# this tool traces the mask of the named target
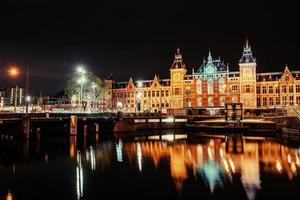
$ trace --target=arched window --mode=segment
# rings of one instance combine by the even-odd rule
[[[202,97],[199,97],[197,100],[198,107],[201,107],[202,105]]]
[[[219,92],[222,94],[224,94],[226,89],[226,86],[224,78],[220,78],[219,81]]]
[[[209,94],[213,94],[213,80],[212,79],[208,79],[207,84],[207,93]]]

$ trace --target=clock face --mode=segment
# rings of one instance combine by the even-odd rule
[[[174,76],[174,80],[177,81],[180,79],[180,74],[179,73],[175,73]]]

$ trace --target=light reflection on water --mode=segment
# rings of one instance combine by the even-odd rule
[[[140,193],[134,187],[138,188],[153,181],[155,186],[148,184],[149,191],[157,190],[158,193],[173,193],[184,199],[183,194],[189,193],[191,187],[200,187],[195,191],[201,194],[205,187],[212,197],[216,199],[216,195],[220,193],[225,194],[232,192],[227,189],[235,186],[234,192],[241,189],[246,198],[238,198],[253,200],[265,194],[265,189],[281,182],[273,182],[263,177],[277,177],[292,184],[299,184],[300,160],[300,147],[292,148],[270,139],[235,136],[222,136],[213,138],[207,137],[189,137],[185,134],[169,134],[163,135],[142,136],[125,138],[120,137],[114,141],[110,140],[104,141],[90,140],[86,137],[83,141],[71,136],[68,142],[64,141],[60,143],[51,141],[35,145],[26,143],[22,150],[24,156],[20,162],[14,154],[7,159],[0,160],[0,179],[9,181],[0,183],[0,199],[13,199],[16,194],[19,198],[26,194],[30,196],[35,187],[40,181],[46,188],[48,184],[55,188],[55,183],[59,180],[70,189],[66,191],[63,197],[71,199],[73,194],[78,199],[97,199],[101,197],[118,198],[118,192],[110,191],[113,187],[116,191],[121,190],[120,194],[132,196],[132,193]],[[164,184],[174,188],[167,191],[156,186],[159,185],[164,189]],[[48,175],[43,175],[39,178],[37,172],[46,170]],[[121,189],[126,185],[133,185],[132,189],[128,186],[125,193]],[[168,170],[162,171],[165,159]],[[295,194],[299,196],[299,191],[295,190]],[[72,181],[65,181],[68,176]],[[243,189],[236,187],[239,183]],[[166,180],[171,177],[172,183]],[[47,159],[43,159],[43,155],[47,155]],[[23,176],[27,176],[24,183]],[[4,155],[2,150],[0,158]],[[153,179],[158,175],[159,179]],[[31,146],[34,151],[32,155]],[[42,193],[40,195],[47,199]],[[34,181],[30,182],[32,177]],[[44,192],[48,191],[44,188]]]

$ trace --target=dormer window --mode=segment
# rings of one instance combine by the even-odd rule
[[[285,76],[285,81],[289,81],[289,76]]]

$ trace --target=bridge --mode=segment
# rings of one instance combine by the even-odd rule
[[[188,119],[187,116],[176,116],[154,115],[139,115],[135,114],[125,115],[118,115],[115,113],[29,113],[28,115],[21,113],[0,113],[0,141],[2,136],[6,137],[23,138],[38,138],[42,135],[44,136],[67,135],[78,135],[78,136],[97,133],[108,136],[115,132],[129,132],[138,130],[153,129],[166,129],[183,128]]]

